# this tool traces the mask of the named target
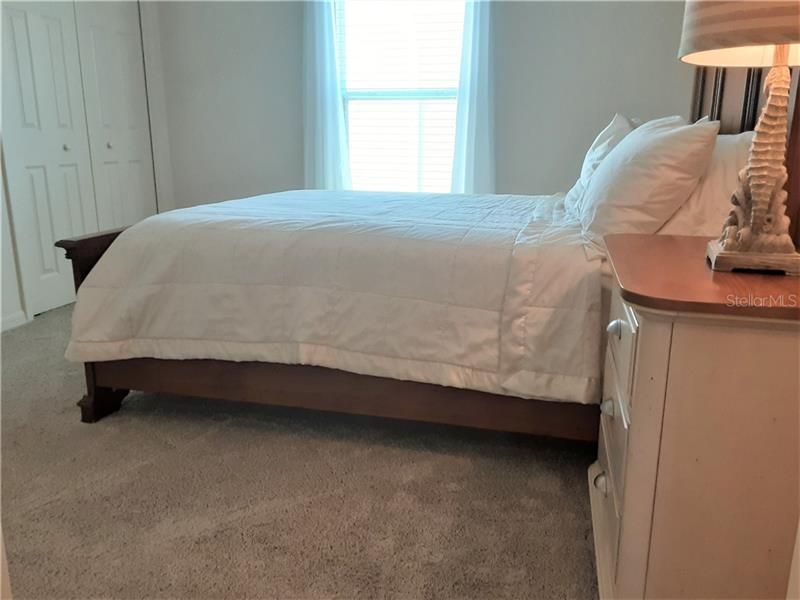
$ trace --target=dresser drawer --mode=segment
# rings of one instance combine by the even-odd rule
[[[606,357],[603,384],[603,393],[601,405],[601,425],[600,438],[605,447],[608,463],[607,467],[611,477],[612,484],[611,489],[617,509],[618,515],[623,513],[622,505],[626,466],[626,456],[630,423],[628,407],[620,388],[621,380],[616,367],[616,360],[611,352],[607,352]]]
[[[618,289],[613,292],[610,309],[610,320],[607,327],[608,347],[616,362],[616,366],[619,379],[619,391],[621,399],[626,406],[630,407],[630,401],[635,362],[638,328],[638,323],[634,311],[622,300]]]
[[[598,566],[599,570],[602,563],[603,579],[613,584],[616,574],[620,526],[620,518],[616,510],[612,489],[612,475],[608,469],[608,459],[601,429],[599,438],[598,461],[589,469],[590,485],[590,498],[592,506],[592,513]]]

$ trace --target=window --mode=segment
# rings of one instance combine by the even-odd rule
[[[464,17],[464,0],[336,0],[337,52],[348,134],[352,189],[363,190],[418,191],[450,192],[456,121],[456,108]]]

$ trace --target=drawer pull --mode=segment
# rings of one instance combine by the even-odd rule
[[[608,335],[615,336],[621,339],[624,321],[621,319],[615,319],[610,322],[606,328]]]
[[[608,398],[603,400],[600,406],[601,412],[606,415],[613,418],[615,416],[614,399],[612,398]]]
[[[599,474],[594,478],[593,483],[594,487],[604,494],[606,496],[608,488],[607,477],[605,472]]]

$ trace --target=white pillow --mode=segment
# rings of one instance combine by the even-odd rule
[[[721,233],[723,224],[731,209],[730,198],[737,187],[739,171],[746,165],[749,149],[755,132],[751,131],[735,135],[718,135],[708,169],[687,201],[667,222],[657,233],[677,235],[717,236]]]
[[[687,199],[707,168],[720,123],[704,120],[689,126],[680,116],[659,119],[643,124],[628,135],[606,156],[593,175],[583,195],[580,215],[583,231],[592,239],[599,242],[605,234],[631,232],[654,233],[668,220]]]
[[[591,177],[601,162],[622,139],[634,129],[630,120],[622,115],[616,113],[612,120],[598,135],[586,153],[579,178],[567,194],[564,201],[566,211],[575,215],[580,214],[581,198]]]

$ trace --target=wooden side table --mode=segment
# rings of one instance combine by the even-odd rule
[[[600,594],[605,598],[786,597],[800,502],[800,280],[791,277],[714,272],[704,263],[707,238],[624,234],[605,238],[616,283],[612,298],[604,378],[598,461],[588,470]]]

